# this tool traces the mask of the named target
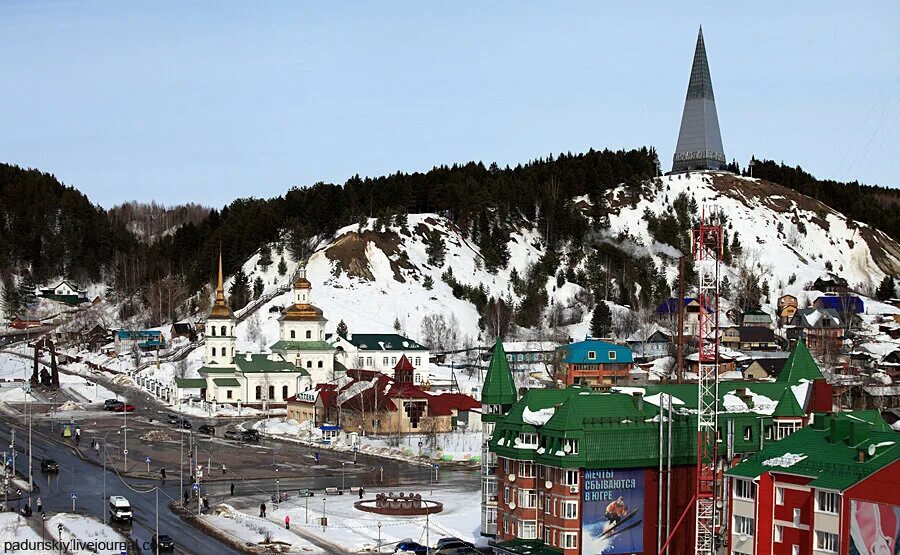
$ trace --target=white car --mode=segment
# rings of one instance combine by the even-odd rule
[[[109,501],[109,509],[110,515],[113,520],[126,521],[132,521],[132,510],[129,501],[124,496],[110,496]]]

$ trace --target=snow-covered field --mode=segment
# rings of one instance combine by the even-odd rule
[[[32,363],[20,357],[6,353],[0,353],[0,392],[0,401],[11,403],[24,403],[28,395],[28,401],[33,402],[39,400],[25,391],[32,372]],[[97,382],[78,375],[67,374],[60,372],[60,387],[78,401],[87,404],[102,403],[104,399],[115,397],[115,394]]]
[[[4,546],[4,553],[15,554],[25,554],[46,555],[57,554],[56,550],[50,551],[40,547],[38,542],[42,542],[40,533],[29,526],[28,520],[17,513],[11,512],[1,512],[0,517],[0,545]],[[36,525],[40,526],[39,518]]]
[[[202,516],[203,520],[225,534],[245,545],[269,548],[282,553],[320,553],[321,549],[281,525],[266,519],[237,511],[231,505],[222,504],[214,508],[213,514]]]

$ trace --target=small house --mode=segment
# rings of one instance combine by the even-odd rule
[[[814,301],[813,306],[820,309],[834,309],[840,314],[859,314],[864,312],[864,303],[860,297],[853,295],[824,295],[819,297]]]
[[[81,304],[90,302],[86,295],[85,291],[79,289],[70,282],[65,280],[54,287],[45,289],[41,289],[40,294],[41,297],[65,303],[71,306],[77,306]]]
[[[814,281],[812,289],[819,291],[838,295],[849,293],[848,282],[843,278],[833,273],[828,273],[828,274],[821,276]]]
[[[742,315],[741,322],[742,327],[772,327],[772,317],[767,313],[759,309],[752,308],[744,311]]]
[[[561,381],[566,385],[583,385],[595,388],[599,388],[616,385],[620,380],[627,381],[633,362],[632,352],[629,347],[594,339],[586,340],[559,347],[557,371],[557,379]]]

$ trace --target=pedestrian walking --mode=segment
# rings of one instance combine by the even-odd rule
[[[187,489],[185,490],[184,491],[184,501],[183,505],[184,505],[188,504],[189,500],[189,494]]]
[[[285,518],[285,527],[286,529],[290,529],[290,515],[286,515]]]
[[[315,462],[318,466],[319,462],[319,453],[317,452],[315,452]]]
[[[265,518],[266,516],[266,506],[264,502],[260,504],[260,515],[258,516]]]
[[[225,475],[226,473],[226,466],[223,462],[222,467],[222,474]]]
[[[208,497],[204,497],[202,503],[204,512],[208,512],[209,510],[209,504]]]
[[[91,447],[92,451],[94,449],[95,441],[92,437],[91,442]]]
[[[94,449],[97,456],[99,457],[100,449],[100,443],[98,442],[97,441],[94,445]]]
[[[364,494],[364,488],[362,487],[360,487],[358,491],[360,501],[361,499],[362,501]]]
[[[36,503],[37,511],[42,513],[43,512],[42,501],[40,497],[39,496],[36,500]]]
[[[233,481],[230,485],[230,495],[233,496],[234,496],[234,492],[235,488]]]

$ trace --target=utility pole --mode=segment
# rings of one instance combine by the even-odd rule
[[[679,287],[678,308],[677,351],[676,367],[677,377],[677,382],[682,384],[684,375],[683,362],[683,345],[684,341],[683,337],[684,317],[684,297],[685,293],[684,274],[684,269],[685,261],[684,256],[679,258]]]

